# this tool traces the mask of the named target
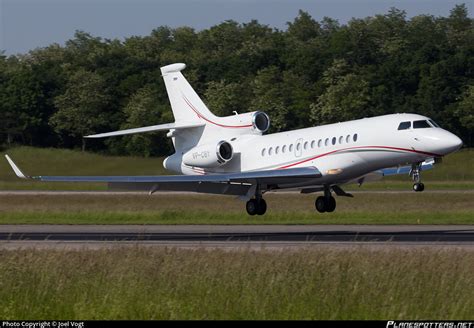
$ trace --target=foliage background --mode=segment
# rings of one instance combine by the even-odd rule
[[[229,20],[199,32],[189,27],[171,28],[162,25],[146,36],[133,36],[123,41],[104,39],[79,30],[64,46],[56,44],[33,50],[26,54],[7,56],[0,54],[0,145],[9,147],[16,144],[46,147],[81,148],[111,154],[153,156],[169,154],[173,149],[164,134],[149,134],[83,142],[84,134],[170,122],[174,122],[159,67],[176,62],[185,62],[188,67],[184,74],[212,111],[221,116],[231,115],[234,110],[239,112],[263,110],[271,116],[273,132],[396,112],[413,112],[429,116],[445,128],[459,135],[467,146],[473,146],[474,111],[474,25],[465,4],[454,6],[448,18],[421,15],[408,19],[404,11],[393,8],[386,13],[362,19],[352,19],[346,25],[327,17],[319,22],[302,10],[285,30],[272,29],[255,21],[242,24]]]

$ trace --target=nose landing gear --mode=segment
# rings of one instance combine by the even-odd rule
[[[424,185],[421,181],[421,163],[415,163],[417,164],[412,164],[412,168],[410,172],[410,175],[415,183],[413,185],[413,190],[416,192],[422,192],[424,189]]]

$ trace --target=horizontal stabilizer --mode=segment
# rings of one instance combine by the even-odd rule
[[[85,136],[83,138],[100,138],[116,136],[124,135],[141,133],[157,131],[175,129],[182,129],[198,127],[206,125],[203,123],[190,123],[183,122],[179,123],[170,123],[137,128],[122,130],[104,133]]]

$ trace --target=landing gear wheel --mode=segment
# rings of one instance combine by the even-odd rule
[[[421,167],[422,169],[421,163],[416,163],[418,164],[412,164],[412,168],[410,172],[410,175],[415,183],[414,182],[413,189],[416,192],[422,192],[424,189],[424,185],[421,181]]]
[[[413,190],[416,192],[422,192],[424,189],[424,184],[420,182],[419,183],[415,183],[413,186]]]
[[[246,206],[247,213],[252,216],[257,214],[258,212],[258,208],[256,199],[249,199],[251,200],[247,201]]]
[[[336,207],[336,203],[335,198],[331,196],[328,200],[327,198],[327,202],[326,206],[327,204],[326,212],[332,212],[334,211]]]
[[[257,204],[257,213],[258,215],[262,215],[265,214],[266,210],[267,210],[267,206],[266,201],[262,198]]]
[[[320,196],[316,199],[315,203],[315,207],[317,211],[321,213],[328,212],[332,212],[335,210],[336,206],[336,202],[334,197],[330,196],[331,197]]]
[[[248,214],[253,216],[254,215],[264,215],[267,209],[267,205],[265,200],[261,198],[262,199],[256,200],[258,199],[250,199],[246,204],[246,209]]]
[[[325,198],[324,196],[320,196],[316,199],[315,203],[315,207],[318,212],[322,213],[326,212],[326,203]]]

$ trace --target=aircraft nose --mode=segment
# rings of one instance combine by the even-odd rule
[[[443,151],[446,155],[447,154],[454,152],[458,150],[462,147],[463,143],[461,139],[455,135],[451,133],[449,133],[442,139],[443,145]]]

